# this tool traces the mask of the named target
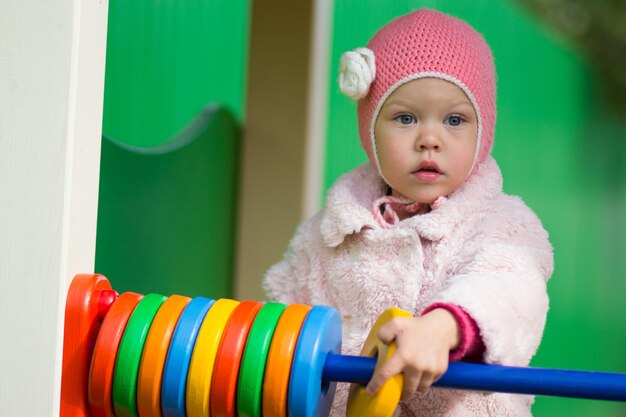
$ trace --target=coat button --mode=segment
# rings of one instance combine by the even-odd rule
[[[355,262],[359,260],[361,253],[361,247],[358,245],[354,245],[349,251],[349,256],[352,261]]]
[[[405,246],[401,248],[399,252],[399,256],[402,262],[407,263],[411,263],[414,259],[414,255],[415,249],[409,246]]]

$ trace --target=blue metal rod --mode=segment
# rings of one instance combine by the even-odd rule
[[[441,388],[450,388],[496,392],[553,396],[617,401],[626,402],[626,374],[584,371],[514,367],[456,362],[451,362],[447,371],[433,386]],[[329,354],[326,359],[322,376],[325,381],[347,382],[365,384],[371,379],[377,358]]]

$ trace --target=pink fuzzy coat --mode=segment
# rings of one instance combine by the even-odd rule
[[[446,198],[439,198],[428,213],[413,216],[389,227],[380,227],[372,213],[372,203],[385,194],[386,186],[370,164],[363,165],[340,177],[328,192],[325,209],[299,226],[282,261],[268,271],[264,280],[264,288],[270,298],[281,302],[332,305],[340,311],[343,325],[343,353],[357,355],[376,318],[388,307],[396,306],[418,315],[432,303],[443,302],[461,306],[477,323],[486,348],[483,360],[488,363],[526,367],[538,348],[542,335],[549,303],[545,285],[553,272],[553,253],[547,234],[537,216],[517,197],[502,193],[502,176],[495,160],[489,156],[459,189]],[[483,417],[530,416],[531,396],[475,392],[434,388],[423,394],[416,393],[412,399],[400,405],[399,414],[405,416],[434,416]],[[344,415],[348,384],[338,384],[332,415]]]

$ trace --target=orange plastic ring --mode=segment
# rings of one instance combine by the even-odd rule
[[[266,369],[263,386],[262,405],[262,416],[267,417],[287,417],[287,402],[288,386],[293,356],[301,327],[311,307],[307,305],[293,304],[287,307],[279,320],[274,333],[267,358]]]
[[[249,301],[243,301],[232,312],[224,331],[215,361],[211,386],[210,405],[210,412],[212,417],[236,417],[236,395],[240,363],[249,331],[258,312],[264,304],[259,302]]]
[[[121,295],[111,306],[104,319],[99,332],[93,352],[89,376],[88,389],[88,401],[93,417],[115,417],[112,398],[113,375],[118,348],[127,323],[133,311],[144,295],[129,292]]]
[[[137,408],[139,416],[161,417],[161,382],[165,361],[171,338],[179,317],[191,298],[178,295],[171,295],[160,307],[152,323],[143,349],[138,376],[137,387]]]

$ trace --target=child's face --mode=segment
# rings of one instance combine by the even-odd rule
[[[447,196],[459,187],[467,177],[471,169],[477,144],[478,121],[474,108],[465,93],[453,83],[437,78],[421,78],[405,83],[394,91],[387,99],[380,110],[375,126],[375,135],[380,169],[393,190],[393,195],[403,196],[417,202],[431,204],[440,196]]]

